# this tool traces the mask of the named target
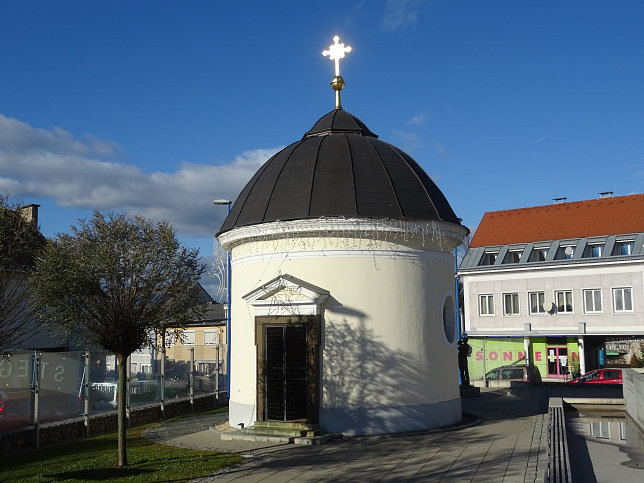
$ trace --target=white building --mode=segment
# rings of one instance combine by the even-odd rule
[[[542,377],[555,380],[566,380],[573,366],[583,372],[605,365],[625,365],[644,339],[644,194],[640,194],[485,213],[459,269],[464,291],[464,326],[474,350],[470,366],[472,378],[480,378],[493,367],[527,361],[539,366]]]
[[[456,350],[456,330],[453,250],[467,233],[438,188],[416,162],[398,148],[381,141],[357,118],[340,108],[338,88],[336,108],[321,118],[303,138],[280,151],[263,165],[237,198],[217,237],[232,258],[230,425],[258,426],[259,422],[320,425],[328,430],[348,434],[369,434],[416,430],[453,424],[461,419]]]

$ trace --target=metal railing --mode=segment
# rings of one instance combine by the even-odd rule
[[[32,427],[36,430],[36,447],[39,442],[39,426],[44,423],[83,417],[89,432],[89,420],[91,415],[115,411],[120,403],[117,396],[118,375],[116,357],[108,352],[97,350],[52,352],[18,352],[0,363],[0,433]],[[185,347],[179,354],[176,350],[171,358],[161,351],[145,350],[131,355],[127,364],[127,397],[125,402],[128,414],[130,409],[139,406],[158,404],[163,412],[166,402],[181,399],[188,399],[192,407],[194,398],[208,394],[218,394],[226,391],[226,379],[225,362],[226,346]]]

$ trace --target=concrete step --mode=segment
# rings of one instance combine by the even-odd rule
[[[269,421],[255,421],[254,426],[253,426],[256,430],[271,429],[299,430],[304,431],[316,430],[320,430],[319,424],[315,424],[300,422]]]
[[[343,437],[341,433],[326,433],[319,435],[294,437],[270,435],[237,431],[221,433],[220,434],[221,439],[225,441],[246,441],[270,443],[294,444],[303,445],[321,445]]]
[[[246,434],[258,434],[274,436],[299,437],[315,437],[323,435],[327,432],[317,424],[298,422],[264,421],[256,421],[252,427],[243,428],[239,431]]]

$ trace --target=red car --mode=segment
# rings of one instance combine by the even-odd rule
[[[569,381],[572,383],[603,384],[622,384],[622,369],[598,369],[589,372],[576,379]]]

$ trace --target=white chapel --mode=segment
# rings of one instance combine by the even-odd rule
[[[453,250],[468,233],[435,183],[412,158],[397,147],[380,140],[361,120],[341,108],[340,95],[344,82],[339,72],[339,62],[350,49],[336,39],[325,53],[335,64],[335,109],[320,118],[304,136],[269,159],[250,180],[235,201],[216,238],[231,255],[231,347],[229,422],[233,427],[243,424],[246,428],[276,422],[356,435],[411,431],[451,425],[461,420],[456,343],[457,339]]]

